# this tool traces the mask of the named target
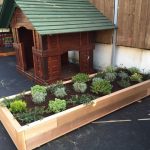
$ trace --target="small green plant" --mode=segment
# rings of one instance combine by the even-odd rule
[[[32,100],[33,102],[38,104],[44,102],[46,99],[47,94],[46,87],[44,86],[36,85],[32,87],[31,90]]]
[[[58,97],[62,98],[67,95],[65,88],[66,87],[59,87],[61,88],[56,88],[54,92],[54,94],[57,98]]]
[[[26,102],[22,100],[14,100],[14,101],[10,103],[10,111],[13,113],[24,112],[26,110],[27,106]]]
[[[76,75],[72,77],[72,80],[75,84],[75,82],[84,83],[89,81],[90,79],[88,75],[88,74],[83,73],[80,73],[76,74]]]
[[[132,75],[131,74],[130,80],[133,81],[138,82],[142,82],[142,78],[143,78],[141,74],[135,73]]]
[[[26,124],[27,123],[29,123],[42,119],[44,114],[49,112],[46,110],[48,109],[44,109],[46,108],[42,106],[43,107],[36,107],[29,109],[24,112],[15,114],[15,117],[20,121]]]
[[[76,92],[83,93],[85,92],[87,88],[87,84],[86,83],[76,82],[73,84],[73,87]]]
[[[132,68],[128,68],[128,69],[131,74],[136,74],[134,73],[140,74],[141,73],[139,69],[135,67],[130,67]]]
[[[94,77],[92,80],[92,82],[104,80],[102,78],[98,77]]]
[[[84,94],[80,96],[77,95],[73,95],[70,100],[73,104],[91,104],[92,102],[96,97],[88,94]]]
[[[105,72],[98,72],[95,76],[94,78],[102,78],[103,79],[105,75]]]
[[[96,94],[98,94],[102,93],[103,94],[107,94],[111,93],[112,87],[112,86],[109,81],[105,80],[100,80],[102,81],[98,81],[92,82],[91,89],[92,92]]]
[[[51,85],[47,86],[47,90],[51,92],[53,95],[54,93],[55,92],[57,88],[63,88],[64,87],[63,82],[64,81],[57,81],[56,83],[50,84]]]
[[[125,72],[121,71],[118,73],[118,77],[119,77],[123,80],[129,78],[128,74]]]
[[[104,72],[107,73],[115,73],[116,71],[115,67],[111,66],[109,66],[105,68]]]
[[[129,80],[127,79],[123,79],[117,82],[120,87],[125,88],[130,86],[131,85]]]
[[[58,113],[65,110],[67,105],[67,104],[66,100],[63,100],[55,98],[55,100],[51,100],[49,101],[49,105],[48,106],[50,111],[54,113]]]
[[[116,79],[116,73],[112,72],[106,72],[105,77],[104,76],[105,80],[112,82]]]

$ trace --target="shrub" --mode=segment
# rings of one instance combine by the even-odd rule
[[[19,120],[24,123],[30,123],[36,121],[40,119],[42,119],[44,114],[47,113],[47,109],[46,111],[45,107],[36,107],[29,109],[24,112],[15,114],[15,117]]]
[[[102,78],[98,77],[94,77],[92,80],[92,82],[104,80]]]
[[[73,95],[70,100],[72,103],[77,104],[87,104],[92,103],[92,99],[93,101],[96,97],[88,94],[84,94],[80,96],[76,95]]]
[[[105,72],[98,72],[95,76],[95,78],[104,78],[105,74]]]
[[[120,77],[122,79],[127,79],[129,77],[127,73],[122,71],[118,73],[118,77]]]
[[[45,101],[47,94],[46,87],[38,85],[36,85],[31,88],[32,101],[35,103],[41,103]]]
[[[62,98],[67,95],[65,88],[66,87],[59,87],[61,88],[56,88],[54,92],[54,94],[57,98],[58,97]]]
[[[104,80],[107,80],[111,82],[113,82],[116,78],[116,73],[110,72],[108,72],[106,73],[104,78],[106,79]]]
[[[90,78],[89,78],[88,74],[82,73],[78,73],[78,74],[72,77],[72,80],[75,84],[75,82],[84,83],[88,81],[89,81]]]
[[[135,67],[130,67],[132,68],[128,68],[128,69],[131,74],[136,74],[134,73],[140,74],[140,70],[139,69]]]
[[[76,82],[73,84],[73,87],[76,92],[83,93],[86,91],[87,87],[86,83],[82,83]]]
[[[100,80],[102,81],[98,81],[92,82],[91,89],[92,92],[96,94],[102,93],[103,94],[107,94],[111,93],[112,87],[112,86],[109,81],[105,80]]]
[[[14,101],[10,103],[10,111],[14,113],[22,112],[26,110],[27,106],[26,102],[22,100],[14,100]]]
[[[64,87],[63,82],[64,81],[57,81],[56,83],[50,84],[51,85],[47,86],[47,90],[49,90],[53,95],[54,93],[55,92],[57,88],[63,88]]]
[[[66,108],[66,104],[67,106],[66,100],[63,100],[55,98],[55,100],[51,100],[49,101],[49,105],[48,106],[50,111],[54,113],[58,113],[65,110]]]
[[[109,67],[106,67],[104,72],[107,73],[115,73],[116,70],[115,67],[111,66],[107,66]]]
[[[131,85],[129,80],[125,79],[121,79],[123,80],[117,82],[119,86],[125,88],[130,86]]]
[[[142,75],[137,73],[133,73],[135,74],[131,75],[130,80],[133,81],[138,82],[142,82]]]

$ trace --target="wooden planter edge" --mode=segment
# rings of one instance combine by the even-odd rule
[[[43,119],[24,126],[21,126],[6,107],[0,107],[0,119],[16,146],[19,150],[29,150],[39,146],[67,133],[76,129],[97,119],[113,112],[132,103],[150,95],[150,80],[143,82],[124,89],[99,98],[94,100],[93,103],[94,104],[86,105],[83,104],[67,110],[63,112],[47,117]],[[14,98],[16,95],[12,96],[8,98]],[[26,92],[27,95],[31,92]],[[1,102],[4,99],[0,99]]]

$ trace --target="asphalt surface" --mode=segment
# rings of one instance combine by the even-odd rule
[[[37,150],[150,150],[150,96],[141,101],[133,104],[102,118],[91,123],[59,138],[48,143],[36,149]],[[21,92],[25,90],[29,90],[34,83],[30,81],[18,73],[15,68],[15,57],[6,57],[4,58],[0,58],[0,97],[15,94]],[[16,148],[6,131],[0,122],[0,150],[16,150]]]

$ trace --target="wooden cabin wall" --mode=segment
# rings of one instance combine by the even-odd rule
[[[100,11],[109,19],[113,22],[113,18],[114,14],[113,10],[114,8],[114,0],[90,0],[91,3]],[[96,36],[96,41],[97,43],[110,44],[112,43],[112,38],[113,30],[103,30],[101,31],[97,31]]]
[[[150,0],[119,0],[118,13],[118,24],[117,41],[117,45],[121,46],[125,46],[129,47],[146,49],[150,49],[150,4]],[[106,16],[111,20],[113,21],[113,16],[114,16],[113,12],[114,8],[114,0],[89,0],[92,4],[96,6],[98,10],[99,10]],[[111,31],[100,31],[98,32],[97,33],[97,42],[100,43],[107,44],[111,44],[111,38],[112,34]]]

